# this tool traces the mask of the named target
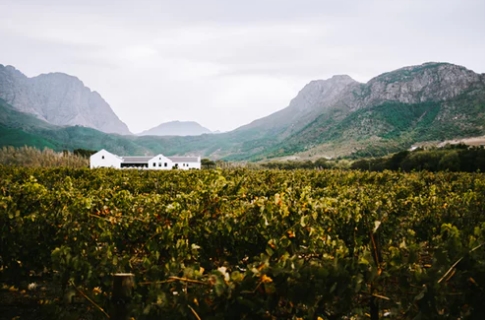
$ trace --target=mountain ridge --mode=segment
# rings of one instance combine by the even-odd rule
[[[156,136],[195,136],[203,134],[209,134],[213,132],[194,121],[182,121],[176,120],[163,123],[150,129],[144,131],[137,134],[139,136],[153,135]]]
[[[417,133],[411,133],[413,127],[401,128],[397,131],[395,126],[407,121],[410,125],[427,115],[427,129],[434,132],[434,136],[424,135],[430,139],[450,138],[450,133],[461,136],[472,133],[479,135],[484,131],[480,121],[484,121],[485,105],[482,100],[485,95],[485,85],[483,76],[463,67],[447,63],[436,63],[432,62],[398,69],[375,77],[346,94],[350,112],[340,109],[335,114],[323,113],[295,136],[285,140],[286,146],[275,146],[283,151],[273,152],[272,156],[285,155],[301,151],[305,155],[322,151],[317,145],[333,143],[334,149],[340,149],[343,144],[358,144],[364,140],[369,141],[378,146],[397,144],[401,148],[407,148],[411,140],[421,141],[422,137]],[[449,129],[439,130],[439,126],[445,122]],[[463,109],[468,104],[474,105],[474,110]],[[358,146],[351,151],[356,152],[363,147]],[[431,103],[435,103],[431,110],[426,108]],[[410,117],[416,119],[409,123]],[[422,112],[417,116],[413,112]],[[434,118],[429,118],[430,114],[434,114]],[[453,121],[453,116],[458,118]],[[392,150],[397,149],[393,145]]]
[[[94,128],[107,133],[131,134],[126,124],[122,122],[99,93],[85,86],[81,80],[74,76],[59,72],[42,74],[29,78],[14,67],[0,65],[0,97],[19,111],[25,112],[36,115],[40,119],[55,125],[80,125]]]
[[[108,134],[101,138],[97,133],[79,128],[71,129],[57,129],[64,133],[50,134],[50,129],[44,128],[36,131],[42,138],[61,139],[63,147],[80,143],[72,134],[76,132],[86,137],[95,135],[94,141],[82,141],[84,149],[91,145],[95,148],[102,147],[104,138],[111,143],[104,149],[117,148],[118,154],[140,153],[163,153],[169,155],[181,155],[198,153],[202,156],[217,159],[253,161],[294,155],[301,158],[350,156],[355,157],[381,155],[410,148],[415,142],[434,141],[485,135],[485,74],[478,74],[464,67],[447,63],[432,62],[419,65],[405,67],[381,74],[364,83],[360,83],[345,75],[340,75],[324,80],[314,80],[305,85],[284,109],[226,133],[182,137],[172,136],[168,137],[140,136],[110,138]]]

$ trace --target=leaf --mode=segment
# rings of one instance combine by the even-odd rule
[[[359,264],[367,265],[371,264],[369,262],[365,257],[361,256],[359,259]]]
[[[330,293],[333,293],[336,289],[338,284],[337,283],[336,281],[332,286],[330,290]]]
[[[300,220],[300,224],[302,227],[306,227],[306,223],[307,225],[306,220],[307,216],[302,216]]]
[[[266,247],[266,254],[267,252],[268,256],[272,256],[274,254],[274,250],[272,248],[268,247]]]
[[[215,291],[217,296],[221,296],[223,295],[225,290],[225,286],[222,282],[218,281],[217,281],[214,287]]]
[[[425,292],[423,289],[419,294],[415,296],[414,300],[417,301],[421,300],[424,296]]]
[[[268,294],[274,294],[276,292],[276,288],[274,284],[272,283],[265,283],[264,285],[265,293]]]
[[[262,283],[269,283],[273,282],[273,279],[270,277],[264,274],[265,275],[262,275],[261,279]]]
[[[374,222],[374,226],[373,233],[377,233],[376,232],[380,226],[381,225],[381,221],[377,220],[375,221]]]

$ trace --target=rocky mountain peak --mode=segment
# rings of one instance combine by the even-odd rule
[[[41,74],[33,78],[31,78],[35,81],[50,81],[55,83],[58,84],[70,83],[75,84],[81,87],[85,87],[83,82],[78,78],[64,73],[56,72],[51,73]]]
[[[427,101],[435,101],[451,99],[470,89],[484,87],[480,75],[461,66],[445,63],[428,62],[421,65],[405,67],[378,76],[370,80],[363,89],[364,105],[375,104],[385,101],[397,101],[403,103],[417,103]]]
[[[14,67],[10,65],[4,66],[0,64],[0,73],[2,68],[6,73],[7,73],[14,77],[22,79],[26,79],[27,77]]]
[[[303,111],[327,106],[333,103],[349,85],[356,84],[359,83],[347,75],[336,75],[326,80],[316,80],[312,81],[306,85],[290,103],[289,108],[294,110]]]
[[[12,66],[5,67],[0,65],[0,97],[19,111],[34,114],[40,119],[55,125],[78,125],[93,128],[108,133],[131,134],[126,124],[121,121],[102,97],[85,86],[82,81],[75,77],[62,73],[54,73],[42,74],[32,78],[28,78]]]
[[[348,75],[342,74],[344,75],[336,75],[332,76],[329,80],[336,81],[345,82],[349,83],[356,82],[355,80]]]
[[[257,128],[264,130],[270,129],[282,132],[282,137],[297,131],[314,119],[315,115],[320,113],[327,108],[334,106],[347,91],[353,86],[359,86],[359,83],[347,75],[336,75],[326,80],[314,80],[305,85],[291,101],[287,107],[269,116],[254,121],[248,125],[239,128],[236,130],[247,130]]]

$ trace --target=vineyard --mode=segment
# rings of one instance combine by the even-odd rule
[[[478,173],[428,173],[368,172],[329,170],[249,170],[245,169],[159,172],[73,169],[65,168],[25,168],[0,166],[0,287],[5,293],[30,295],[35,282],[46,286],[45,297],[37,301],[40,312],[55,314],[58,319],[108,318],[116,302],[111,295],[114,273],[134,274],[134,287],[127,302],[128,311],[134,319],[444,319],[476,319],[485,313],[485,175]]]

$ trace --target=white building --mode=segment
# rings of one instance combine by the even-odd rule
[[[175,168],[184,170],[195,169],[201,169],[201,164],[200,157],[168,157],[161,154],[154,156],[124,156],[120,157],[102,149],[90,157],[90,168],[110,167],[119,169],[126,168],[134,168],[156,170],[170,170]]]

